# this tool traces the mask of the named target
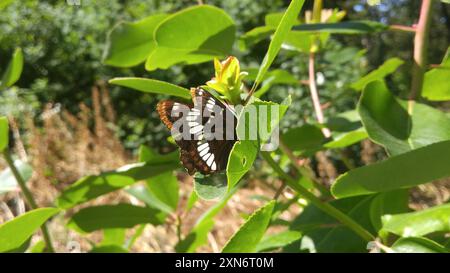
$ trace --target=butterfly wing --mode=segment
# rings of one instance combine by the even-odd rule
[[[232,109],[227,105],[214,97],[207,91],[201,88],[193,88],[191,91],[193,105],[168,100],[158,103],[157,109],[163,123],[171,130],[176,142],[181,149],[180,158],[183,164],[191,175],[198,171],[205,175],[221,171],[226,168],[229,154],[235,142],[235,126],[237,122]],[[179,131],[174,130],[174,124],[177,122],[184,125]],[[214,125],[217,119],[222,119],[222,126]],[[229,123],[231,118],[232,126],[226,126],[227,118]],[[180,131],[183,135],[182,139],[177,137]],[[177,111],[182,112],[181,116]]]

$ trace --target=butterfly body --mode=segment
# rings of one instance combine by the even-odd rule
[[[180,160],[191,176],[197,171],[205,175],[216,173],[225,170],[227,165],[229,155],[233,146],[236,141],[236,136],[235,129],[237,121],[233,109],[227,104],[214,97],[211,93],[200,87],[191,89],[192,103],[186,103],[169,100],[165,100],[158,103],[157,110],[163,122],[171,132],[177,144],[180,148]]]

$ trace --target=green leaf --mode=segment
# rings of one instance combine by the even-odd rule
[[[272,215],[273,209],[275,205],[275,201],[271,201],[253,213],[225,245],[221,253],[236,253],[255,252],[258,244],[262,238],[268,227]]]
[[[325,148],[332,149],[348,147],[349,146],[359,142],[367,138],[369,136],[368,135],[365,129],[361,127],[361,128],[358,129],[350,132],[341,133],[337,134],[333,134],[333,140],[328,142],[323,145]]]
[[[107,44],[104,52],[103,61],[106,64],[121,67],[129,67],[137,65],[145,61],[152,50],[156,45],[153,35],[153,33],[159,23],[169,15],[163,14],[156,14],[145,18],[137,22],[121,22],[114,27],[108,35],[107,40]]]
[[[269,251],[275,249],[283,247],[300,239],[302,235],[301,233],[302,232],[286,230],[288,231],[283,231],[279,233],[273,234],[275,235],[266,236],[259,242],[256,248],[257,253],[258,252]]]
[[[255,86],[259,84],[280,50],[283,42],[287,36],[289,32],[293,26],[297,21],[297,17],[303,5],[304,0],[292,0],[283,16],[280,21],[273,36],[271,41],[267,52],[262,62],[255,81]]]
[[[112,228],[108,229],[104,229],[103,232],[103,239],[101,243],[102,247],[104,245],[123,245],[125,241],[126,233],[126,229],[120,228]]]
[[[188,199],[186,207],[186,211],[190,211],[194,206],[198,199],[198,196],[195,190],[192,190],[192,191]]]
[[[19,188],[17,182],[17,181],[10,168],[6,168],[0,172],[0,195],[4,193],[5,193],[16,190]],[[25,182],[29,180],[31,178],[33,171],[32,167],[27,163],[20,160],[15,160],[14,163],[15,166],[24,180]]]
[[[113,245],[105,245],[97,246],[91,249],[90,252],[91,253],[128,253],[128,250],[123,247],[119,245],[115,245],[111,244]]]
[[[159,200],[170,208],[172,212],[175,211],[178,205],[179,195],[179,183],[176,177],[171,170],[170,171],[151,178],[147,179],[146,183],[149,192]],[[153,160],[154,158],[158,158],[159,155],[152,151],[146,146],[142,145],[139,151],[139,159],[141,162],[145,162]]]
[[[43,224],[51,217],[60,211],[60,209],[54,208],[40,208],[28,212],[0,225],[0,252],[5,252],[19,247],[29,239],[40,227]]]
[[[4,117],[0,116],[0,153],[3,152],[4,149],[7,148],[9,141],[9,130],[8,121],[7,117]]]
[[[66,209],[93,199],[99,196],[125,187],[133,184],[138,181],[150,178],[175,169],[179,167],[178,151],[167,155],[161,155],[154,159],[145,163],[138,163],[126,165],[114,171],[101,173],[100,175],[93,175],[82,178],[70,186],[63,190],[63,191],[57,200],[58,207]]]
[[[207,235],[213,227],[214,223],[213,218],[219,213],[236,191],[237,191],[238,187],[234,187],[218,202],[211,207],[205,212],[199,218],[193,228],[186,237],[175,246],[176,252],[186,253],[190,253],[194,252],[199,247],[207,243]]]
[[[4,9],[5,8],[15,0],[4,0],[0,2],[0,11]]]
[[[132,187],[125,189],[125,191],[139,200],[143,202],[150,207],[160,210],[168,214],[172,213],[173,209],[169,206],[163,202],[150,191],[147,187],[141,185],[137,185]]]
[[[421,237],[409,237],[407,238],[401,238],[396,241],[391,247],[395,252],[402,253],[449,253],[449,251],[439,244],[429,239]]]
[[[123,77],[121,78],[114,78],[108,81],[112,84],[133,89],[147,93],[162,94],[179,97],[186,99],[190,99],[191,97],[188,89],[169,83],[152,79],[141,78],[129,77]]]
[[[313,33],[321,33],[344,34],[363,34],[384,31],[390,27],[380,22],[364,20],[358,21],[349,21],[334,23],[327,23],[307,24],[303,24],[292,27],[294,31],[297,31]]]
[[[317,151],[321,149],[322,145],[325,140],[325,138],[320,128],[316,126],[308,124],[304,124],[303,126],[291,128],[285,133],[281,137],[283,143],[293,151],[298,151],[302,153],[307,155],[312,154]]]
[[[332,253],[343,252],[366,252],[367,242],[337,220],[311,204],[304,208],[303,212],[291,223],[290,230],[300,231],[303,235],[298,246],[294,245],[294,248],[289,248],[285,251],[294,252],[305,252],[303,251]],[[371,223],[369,211],[373,196],[363,198],[359,197],[348,198],[331,201],[332,205],[350,217],[367,230],[374,233],[374,229]]]
[[[450,119],[445,113],[426,105],[418,103],[414,104],[411,115],[408,114],[408,102],[400,100],[394,97],[383,82],[379,81],[368,83],[362,94],[358,107],[362,122],[370,138],[375,142],[385,147],[391,155],[396,155],[434,143],[450,139]]]
[[[398,190],[381,193],[374,197],[370,206],[370,217],[372,224],[376,231],[379,231],[382,227],[382,222],[381,217],[386,214],[392,214],[408,212],[409,211],[408,204],[408,190]]]
[[[227,177],[225,173],[219,173],[212,175],[205,176],[197,172],[194,176],[194,189],[198,197],[205,200],[210,200],[223,197],[227,191]]]
[[[448,84],[448,80],[450,77],[450,48],[449,48],[440,66],[429,71],[425,73],[422,94],[422,96],[426,98],[431,101],[445,101],[450,100],[450,85]]]
[[[123,228],[131,228],[139,224],[149,223],[154,225],[158,225],[164,223],[165,213],[152,208],[136,206],[129,204],[118,204],[116,205],[106,205],[89,207],[82,209],[73,215],[67,224],[68,227],[82,233],[88,233],[100,229]]]
[[[4,72],[2,78],[0,86],[0,90],[11,86],[19,79],[22,72],[23,66],[23,56],[21,48],[17,48],[14,52],[11,60],[8,66]]]
[[[387,76],[387,75],[391,74],[396,71],[398,67],[404,63],[401,59],[397,58],[391,58],[387,60],[379,67],[360,79],[356,82],[351,85],[352,88],[359,91],[365,88],[367,84],[373,81],[381,80]]]
[[[450,231],[450,204],[444,204],[420,211],[414,212],[390,215],[384,215],[382,218],[383,230],[404,237],[413,237],[422,236],[434,232],[441,231],[446,232]]]
[[[232,19],[222,10],[213,6],[205,5],[201,5],[185,9],[171,15],[161,22],[154,31],[154,38],[156,42],[156,46],[150,54],[146,62],[146,70],[151,71],[157,69],[166,69],[171,66],[180,63],[194,64],[211,60],[215,57],[224,57],[230,53],[234,42],[236,28]]]
[[[42,240],[40,240],[31,247],[27,252],[32,253],[44,253],[46,246],[45,242]]]
[[[450,162],[450,141],[445,141],[411,151],[400,155],[394,156],[386,160],[352,170],[338,177],[331,189],[333,194],[336,198],[340,198],[352,196],[369,194],[377,192],[383,192],[397,189],[408,188],[450,176],[450,170],[447,163]]]

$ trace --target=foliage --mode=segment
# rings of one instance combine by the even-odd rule
[[[106,6],[104,1],[91,2],[81,9],[65,5],[27,1],[22,8],[17,1],[3,7],[7,15],[0,23],[10,26],[0,37],[0,50],[5,51],[19,44],[2,73],[0,91],[15,92],[19,85],[42,100],[64,100],[65,105],[86,99],[87,95],[73,90],[89,86],[99,79],[106,79],[116,87],[113,98],[120,105],[119,112],[131,114],[120,121],[124,123],[140,117],[133,105],[150,108],[143,114],[149,116],[157,99],[169,96],[190,100],[188,88],[206,84],[230,103],[245,105],[236,117],[238,121],[236,129],[239,139],[231,150],[226,171],[210,176],[194,175],[194,189],[186,202],[182,202],[177,174],[180,169],[179,152],[170,142],[158,145],[166,154],[140,144],[139,162],[82,177],[62,190],[55,202],[56,208],[38,208],[26,185],[31,168],[24,162],[11,159],[9,118],[0,117],[0,149],[9,167],[0,174],[0,194],[19,187],[32,210],[0,225],[0,252],[45,251],[39,243],[29,249],[29,239],[41,226],[46,251],[52,251],[52,244],[45,222],[61,211],[67,219],[65,226],[85,236],[96,231],[103,231],[103,241],[92,245],[91,252],[128,252],[146,226],[172,225],[177,231],[177,243],[172,247],[178,252],[194,252],[207,243],[217,215],[248,180],[249,173],[264,173],[283,182],[275,197],[249,216],[221,250],[225,253],[274,251],[293,252],[366,252],[371,245],[382,244],[382,251],[405,252],[449,252],[443,233],[449,232],[450,204],[442,204],[412,213],[408,207],[408,189],[450,176],[448,166],[450,151],[450,117],[444,102],[448,100],[448,55],[440,65],[427,71],[423,66],[418,76],[423,77],[423,97],[404,99],[409,89],[404,86],[408,79],[410,65],[404,56],[386,56],[366,75],[358,68],[374,56],[354,41],[363,37],[379,37],[394,30],[385,22],[343,18],[346,13],[337,8],[326,10],[315,4],[309,12],[304,0],[292,0],[283,11],[255,9],[260,20],[264,17],[264,26],[259,26],[251,19],[237,18],[240,10],[255,6],[252,0],[247,7],[237,3],[228,11],[229,3],[189,6],[169,1],[165,4],[113,1]],[[241,135],[250,129],[244,119],[250,106],[256,106],[256,117],[266,107],[279,107],[277,120],[268,119],[270,132],[258,132],[256,141],[243,139]],[[216,200],[186,233],[183,229],[183,216],[191,211],[198,199]],[[382,160],[362,167],[361,141],[370,141],[383,147]],[[93,201],[120,190],[133,197],[140,205],[124,203],[94,205]],[[339,175],[329,190],[317,174],[323,161],[333,162]],[[266,143],[275,126],[281,126],[281,144],[274,152],[260,151],[260,144]],[[293,221],[285,221],[280,215],[294,205],[302,208]],[[9,18],[26,15],[27,9],[42,12],[42,19],[32,11],[31,19],[5,23]],[[294,194],[283,201],[279,197],[286,185]],[[128,229],[136,229],[129,243],[125,239]],[[282,231],[270,234],[269,229],[284,224]],[[31,31],[36,31],[38,39],[28,37]],[[307,89],[301,77],[308,74]],[[49,89],[45,96],[36,90]],[[319,116],[323,114],[328,118],[323,123]],[[153,138],[162,141],[167,134]],[[134,142],[131,147],[150,140]],[[425,50],[415,43],[416,51]],[[255,166],[264,166],[263,170],[254,170]],[[309,100],[309,90],[316,107]],[[221,61],[226,55],[237,55]],[[355,152],[350,160],[346,154]],[[77,59],[94,61],[72,62]],[[313,93],[320,88],[320,96]],[[275,10],[282,2],[276,1]]]

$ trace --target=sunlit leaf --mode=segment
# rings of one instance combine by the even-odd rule
[[[356,82],[351,85],[351,87],[359,91],[360,90],[364,89],[365,86],[372,81],[381,80],[388,75],[396,71],[397,68],[404,63],[401,59],[397,58],[392,58],[387,60],[379,67],[360,79]]]
[[[189,90],[179,86],[169,83],[157,80],[142,78],[126,77],[124,78],[114,78],[109,81],[110,84],[112,84],[130,88],[147,93],[163,94],[180,97],[186,99],[190,99],[190,95]]]
[[[0,116],[0,153],[3,152],[4,149],[7,148],[9,140],[9,130],[8,121],[7,117],[4,117]]]
[[[410,237],[406,238],[400,238],[392,245],[391,249],[399,253],[449,253],[449,251],[439,244],[429,239],[422,237]]]
[[[60,209],[54,208],[40,208],[28,212],[17,217],[0,225],[0,252],[5,252],[19,247],[35,233],[39,228],[43,224],[51,217],[60,211]]]
[[[134,66],[145,61],[151,51],[156,45],[153,35],[154,30],[161,21],[169,15],[163,14],[157,14],[145,18],[136,22],[122,22],[115,26],[108,35],[107,40],[107,44],[103,58],[104,63],[109,65],[121,67],[129,67]]]
[[[0,86],[0,90],[13,85],[19,79],[22,72],[23,66],[23,57],[22,50],[19,48],[14,51],[14,52],[11,60],[8,66],[4,72],[2,78]]]
[[[253,213],[239,229],[231,238],[226,244],[222,250],[223,253],[236,253],[255,252],[258,244],[262,238],[270,222],[270,221],[275,203],[275,201],[271,201]]]

